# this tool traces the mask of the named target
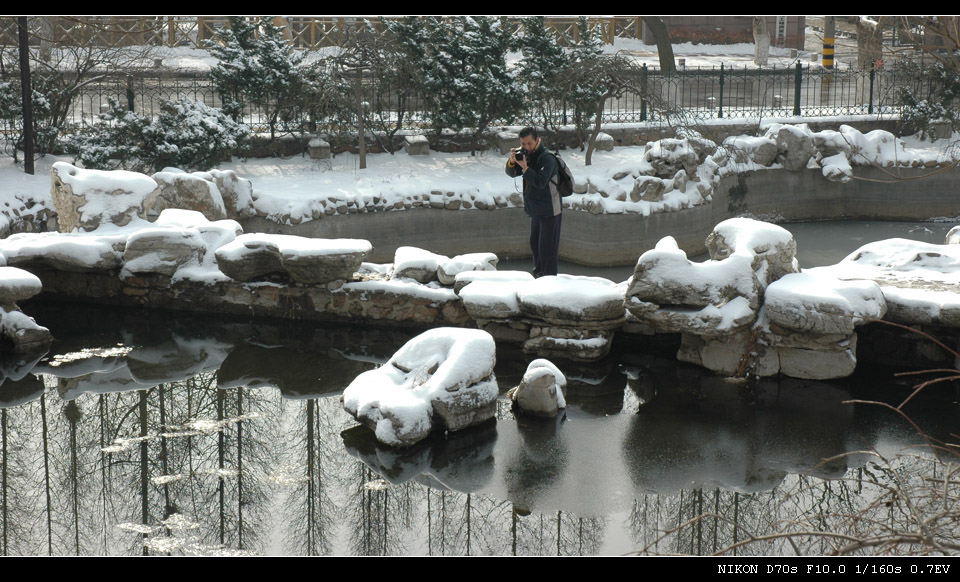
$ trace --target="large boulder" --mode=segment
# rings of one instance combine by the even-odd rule
[[[623,298],[623,288],[606,279],[601,278],[566,275],[542,277],[524,285],[518,291],[517,296],[521,312],[528,316],[551,324],[575,327],[598,322],[621,321],[624,315]]]
[[[29,268],[34,267],[74,272],[108,271],[120,268],[127,237],[125,234],[100,235],[49,233],[22,233],[0,240],[0,250],[6,257],[9,265]]]
[[[251,181],[245,178],[238,177],[234,171],[213,169],[206,172],[195,172],[194,175],[212,181],[216,186],[222,198],[227,218],[238,219],[253,216],[257,213],[253,207],[254,195]]]
[[[779,128],[776,134],[776,140],[784,168],[791,171],[799,171],[804,170],[810,160],[816,153],[816,148],[809,130],[806,126],[797,127],[797,126],[784,125]]]
[[[16,353],[26,353],[47,348],[52,343],[53,338],[48,329],[37,324],[34,319],[19,311],[0,308],[0,335],[5,341],[0,345]]]
[[[706,246],[711,259],[715,261],[721,261],[736,254],[751,258],[751,268],[758,274],[760,285],[765,286],[787,274],[799,272],[799,264],[796,258],[797,244],[791,232],[777,225],[747,218],[733,218],[718,223],[706,240]]]
[[[842,281],[829,277],[798,273],[787,275],[767,287],[765,298],[766,315],[771,322],[790,330],[819,334],[852,334],[855,326],[869,319],[881,319],[886,312],[886,302],[879,286],[874,281]]]
[[[407,278],[423,283],[438,280],[438,271],[440,264],[450,261],[449,257],[411,246],[400,246],[395,252],[393,278]]]
[[[372,429],[380,443],[401,447],[410,446],[422,440],[435,430],[458,431],[484,422],[494,417],[499,390],[494,373],[496,344],[489,334],[480,330],[452,328],[436,328],[423,333],[406,343],[381,367],[359,375],[343,392],[344,409],[360,422]]]
[[[106,223],[124,226],[136,217],[144,217],[147,208],[151,205],[157,189],[157,183],[151,178],[142,174],[125,171],[105,171],[81,169],[64,162],[56,162],[51,169],[51,196],[57,211],[59,230],[64,233],[80,230],[91,231]]]
[[[254,281],[272,273],[287,273],[295,283],[314,284],[338,280],[351,279],[372,247],[369,241],[357,239],[317,239],[286,235],[272,235],[256,233],[241,235],[232,242],[216,249],[217,264],[223,273],[237,281]]]
[[[195,229],[168,227],[156,227],[138,230],[128,238],[123,257],[124,265],[121,276],[146,273],[155,273],[171,277],[181,267],[188,263],[201,264],[207,251],[204,241]]]
[[[217,185],[212,179],[212,175],[207,173],[189,174],[172,168],[153,174],[152,178],[157,184],[157,191],[151,197],[145,210],[148,218],[156,217],[166,208],[193,210],[199,212],[207,219],[213,221],[227,218],[227,213],[223,198]]]

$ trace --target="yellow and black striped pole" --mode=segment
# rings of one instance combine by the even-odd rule
[[[825,16],[824,21],[823,47],[822,52],[822,64],[825,69],[834,69],[834,52],[835,30],[835,16]]]

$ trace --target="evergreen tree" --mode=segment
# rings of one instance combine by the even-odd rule
[[[518,113],[522,102],[521,94],[507,68],[505,59],[511,45],[511,37],[503,19],[461,16],[446,24],[435,18],[430,18],[427,23],[430,41],[424,56],[424,86],[431,99],[430,116],[437,131],[447,128],[457,131],[466,128],[473,128],[473,153],[477,150],[483,133],[495,120],[511,118]]]
[[[239,122],[247,105],[260,107],[266,114],[272,140],[275,136],[279,122],[293,118],[293,111],[298,97],[303,89],[301,74],[302,57],[295,54],[283,36],[283,28],[274,25],[269,17],[261,17],[255,22],[236,16],[230,16],[230,28],[218,30],[216,40],[208,43],[209,51],[220,61],[211,71],[211,77],[221,98],[223,110],[235,120]]]
[[[555,33],[547,29],[542,16],[523,18],[524,33],[517,43],[517,47],[524,55],[517,68],[517,77],[523,92],[526,109],[534,112],[542,121],[542,127],[553,127],[555,131],[558,125],[563,122],[560,114],[563,110],[564,93],[560,80],[570,61],[570,57],[560,44]]]

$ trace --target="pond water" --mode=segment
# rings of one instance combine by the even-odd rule
[[[955,443],[960,430],[956,387],[943,383],[924,391],[903,409],[911,421],[879,404],[848,403],[854,399],[900,403],[917,380],[877,368],[833,383],[774,378],[749,384],[729,382],[673,360],[676,344],[619,338],[609,359],[590,365],[557,362],[569,379],[566,415],[557,421],[516,417],[502,399],[495,422],[456,434],[439,435],[409,450],[386,449],[342,410],[339,394],[356,375],[383,362],[417,331],[257,321],[74,305],[35,304],[24,307],[58,338],[50,353],[4,360],[0,399],[0,555],[282,554],[581,555],[634,552],[707,554],[726,548],[737,554],[827,553],[842,542],[814,536],[741,544],[749,537],[812,529],[866,537],[878,522],[887,531],[909,531],[921,516],[956,544],[957,520],[937,515],[939,502],[929,493],[946,468],[929,454],[931,438]],[[502,393],[519,382],[527,362],[515,350],[500,349],[496,370]]]
[[[936,244],[943,244],[948,231],[960,222],[901,222],[879,221],[819,221],[779,225],[793,233],[797,242],[798,252],[797,257],[802,269],[834,264],[864,244],[891,238],[902,238]],[[563,273],[605,277],[618,283],[632,276],[634,265],[600,268],[583,266],[561,261],[559,271]],[[498,265],[499,269],[531,270],[532,266],[530,258],[503,261]],[[701,261],[710,258],[704,253],[697,256],[692,256],[690,260]]]

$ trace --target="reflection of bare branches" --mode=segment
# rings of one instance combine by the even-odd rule
[[[817,481],[801,475],[784,482],[777,505],[763,507],[763,513],[752,518],[720,508],[728,506],[715,503],[713,511],[702,511],[702,490],[696,490],[686,496],[693,512],[685,513],[684,492],[680,493],[679,502],[668,500],[661,513],[661,500],[657,498],[656,528],[671,511],[677,516],[676,524],[663,528],[653,540],[646,537],[646,523],[641,523],[632,515],[637,527],[644,530],[644,546],[636,553],[662,553],[667,546],[677,553],[696,553],[733,554],[743,550],[759,553],[783,553],[788,548],[797,555],[882,553],[913,554],[941,553],[960,549],[960,492],[956,486],[958,444],[931,438],[903,409],[926,387],[935,383],[960,378],[960,370],[944,369],[905,373],[910,374],[940,372],[948,375],[918,384],[910,395],[897,406],[879,402],[856,400],[845,403],[878,405],[897,415],[912,427],[924,442],[923,455],[902,453],[890,458],[874,450],[852,451],[821,460],[820,466],[830,466],[838,461],[871,458],[855,473],[837,481]],[[701,545],[704,528],[712,525],[716,533],[719,524],[723,524],[710,549],[704,551]],[[928,334],[916,332],[942,347],[956,358],[960,354]],[[751,504],[761,496],[754,495],[743,498]],[[907,326],[892,324],[915,332]]]

